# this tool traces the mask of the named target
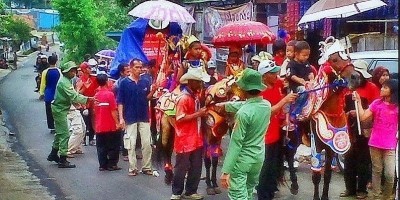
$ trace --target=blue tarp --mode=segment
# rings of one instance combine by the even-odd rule
[[[118,65],[121,63],[129,63],[130,60],[135,59],[139,59],[144,62],[148,62],[148,60],[142,49],[143,42],[146,30],[148,26],[148,19],[138,18],[131,23],[123,32],[117,49],[116,51],[116,55],[112,63],[111,62],[110,76],[114,78],[119,78],[118,69]],[[178,23],[172,22],[169,25],[170,35],[181,35],[182,31]]]

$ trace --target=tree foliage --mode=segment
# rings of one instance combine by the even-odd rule
[[[95,2],[97,6],[99,14],[105,17],[106,22],[107,26],[105,27],[105,31],[120,31],[124,29],[131,22],[131,18],[127,14],[129,10],[127,7],[122,7],[118,4],[117,0],[95,0]]]
[[[25,41],[29,41],[31,37],[31,29],[29,25],[23,20],[22,19],[12,18],[12,16],[8,14],[7,15],[5,11],[6,5],[2,2],[4,1],[0,0],[0,37],[8,37],[13,39],[13,46],[17,48],[18,48],[21,43]]]
[[[127,15],[127,8],[123,8],[119,7],[115,0],[82,0],[78,1],[74,0],[53,0],[54,9],[58,10],[60,14],[60,24],[57,29],[59,33],[60,38],[64,43],[67,50],[67,60],[72,60],[76,62],[82,62],[84,54],[90,54],[92,55],[102,49],[111,48],[116,48],[116,42],[106,37],[104,32],[111,31],[119,31],[126,27],[130,20],[130,19]]]
[[[105,22],[105,18],[99,15],[93,0],[82,0],[78,1],[72,0],[54,0],[53,3],[54,8],[60,12],[60,24],[58,28],[60,39],[63,41],[68,52],[66,59],[78,62],[82,61],[85,54],[93,54],[97,52],[105,38],[102,28],[106,26]]]
[[[22,8],[49,8],[51,5],[51,0],[5,0],[5,2],[7,5],[11,5],[9,4],[12,3],[17,6],[15,7]]]

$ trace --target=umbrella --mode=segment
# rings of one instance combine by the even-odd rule
[[[387,5],[380,0],[319,0],[308,9],[304,15],[300,20],[298,24],[301,24],[309,22],[315,21],[326,18],[343,18],[347,17],[366,11]]]
[[[194,23],[196,22],[191,14],[183,7],[177,4],[164,0],[158,0],[154,1],[146,1],[140,4],[133,9],[128,13],[129,15],[141,18],[148,19],[173,22],[190,23]]]
[[[112,50],[106,49],[108,50],[102,50],[96,53],[95,55],[101,57],[112,59],[115,57],[115,52],[116,51]]]
[[[220,47],[224,46],[237,45],[243,46],[247,44],[265,44],[272,43],[277,37],[273,34],[268,26],[260,22],[250,21],[245,20],[243,21],[239,21],[230,23],[224,26],[219,29],[213,39],[212,43],[216,46],[220,46]]]

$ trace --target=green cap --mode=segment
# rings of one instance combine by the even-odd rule
[[[64,73],[66,73],[70,71],[70,70],[74,68],[78,68],[76,64],[74,63],[76,62],[70,61],[67,62],[60,66],[60,70]]]
[[[262,91],[266,89],[266,87],[262,82],[262,76],[258,71],[248,68],[246,68],[246,69],[239,73],[237,76],[236,84],[242,89],[246,91],[255,90],[257,90]]]

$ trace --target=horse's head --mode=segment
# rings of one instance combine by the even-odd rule
[[[341,45],[340,41],[331,36],[326,39],[325,42],[320,42],[322,56],[320,60],[322,62],[328,62],[329,64],[339,77],[345,79],[348,84],[347,87],[353,90],[359,86],[361,82],[361,78],[362,78],[360,74],[354,70],[354,67],[348,55],[345,51],[344,47]]]
[[[337,75],[346,80],[348,88],[351,90],[353,90],[360,86],[363,78],[354,68],[354,66],[351,62],[350,58],[346,55],[348,54],[343,54],[342,52],[338,52],[329,56],[329,57],[328,61],[332,68],[336,71]]]

